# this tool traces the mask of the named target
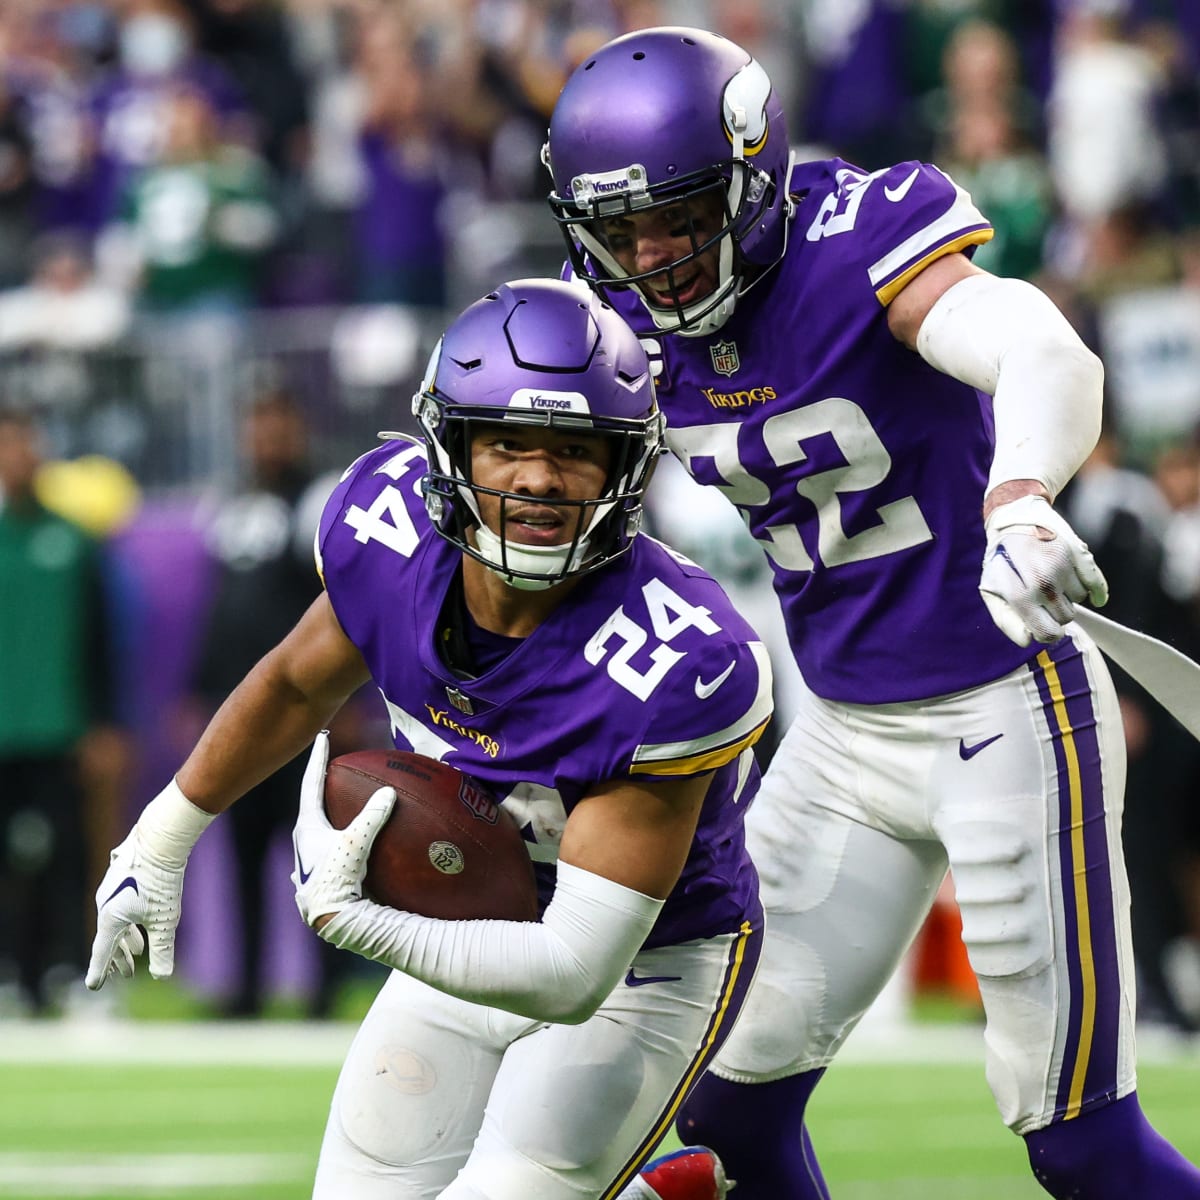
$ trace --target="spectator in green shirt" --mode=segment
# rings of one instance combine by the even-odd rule
[[[133,287],[140,308],[154,313],[235,312],[252,305],[257,298],[257,270],[279,231],[279,216],[271,194],[271,177],[265,162],[245,147],[220,140],[218,118],[211,101],[199,90],[182,85],[169,101],[166,144],[161,161],[134,174],[124,195],[119,224],[105,236],[110,258],[120,260]]]
[[[92,780],[98,763],[118,761],[123,738],[114,725],[114,676],[109,659],[109,629],[97,544],[79,527],[50,511],[36,498],[35,481],[42,461],[36,428],[26,415],[0,409],[0,912],[0,986],[20,1011],[44,1012],[54,1006],[54,982],[76,980],[87,958],[88,844],[87,829],[99,814],[86,812],[84,779]]]

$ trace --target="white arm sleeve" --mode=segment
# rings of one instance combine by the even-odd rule
[[[1104,372],[1099,359],[1086,347],[1064,315],[1044,293],[1026,281],[974,274],[954,284],[934,303],[918,331],[917,350],[936,369],[993,396],[996,443],[986,491],[1008,480],[1033,479],[1043,483],[1053,499],[1091,452],[1099,436]]]
[[[539,1020],[577,1025],[591,1016],[620,980],[657,918],[664,903],[590,872],[560,861],[555,893],[540,922],[445,921],[393,910],[362,899],[344,907],[321,931],[321,936],[336,945],[385,964],[455,996]]]

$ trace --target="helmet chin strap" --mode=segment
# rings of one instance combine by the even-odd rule
[[[562,581],[568,568],[577,566],[584,558],[587,547],[587,537],[581,538],[575,549],[575,562],[571,561],[571,546],[529,546],[505,542],[481,521],[474,529],[476,546],[485,561],[485,566],[514,589],[526,591],[544,590]],[[513,575],[510,571],[517,571],[541,577],[529,578],[524,575]]]
[[[725,236],[718,251],[718,282],[715,290],[680,310],[676,308],[666,310],[656,307],[645,296],[640,287],[634,287],[635,294],[657,329],[687,337],[705,336],[719,329],[732,315],[737,302],[741,276],[734,277],[732,272],[733,248],[731,237]],[[582,228],[578,231],[578,239],[590,256],[604,267],[611,279],[618,282],[628,274],[593,234]]]
[[[691,317],[688,307],[683,310],[683,317],[687,324],[680,328],[676,313],[659,310],[639,296],[657,329],[676,333],[682,337],[699,337],[706,336],[722,327],[734,311],[738,297],[738,280],[731,280],[726,283],[727,292],[712,308],[698,318]],[[712,301],[712,296],[706,296],[692,306],[692,310]]]

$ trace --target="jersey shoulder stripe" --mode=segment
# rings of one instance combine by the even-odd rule
[[[912,278],[939,257],[985,243],[994,236],[994,230],[972,201],[968,193],[947,176],[942,175],[955,191],[950,208],[934,220],[921,227],[868,267],[869,279],[881,304],[887,306]]]
[[[766,649],[761,642],[748,642],[745,647],[750,651],[757,669],[758,689],[751,704],[732,724],[699,738],[658,744],[642,744],[635,749],[630,773],[655,775],[682,776],[713,770],[733,760],[761,737],[772,714],[772,674]]]

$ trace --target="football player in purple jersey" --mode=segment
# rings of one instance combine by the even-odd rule
[[[1149,1126],[1139,1107],[1135,1079],[1133,965],[1120,827],[1125,767],[1120,712],[1102,656],[1072,619],[1078,603],[1103,604],[1107,587],[1089,552],[1052,504],[1098,438],[1103,368],[1047,297],[1030,284],[981,272],[970,256],[993,232],[968,195],[936,167],[914,161],[868,172],[839,159],[794,162],[778,100],[762,67],[739,46],[702,30],[660,27],[611,41],[577,67],[557,100],[544,157],[554,182],[549,204],[565,235],[572,268],[640,330],[656,362],[668,444],[697,480],[725,491],[767,553],[807,697],[773,761],[747,826],[770,928],[755,989],[734,1033],[685,1107],[678,1128],[718,1150],[742,1200],[798,1200],[829,1195],[802,1121],[810,1095],[842,1043],[898,964],[950,867],[986,1011],[987,1077],[1003,1120],[1024,1139],[1037,1181],[1058,1198],[1200,1197],[1200,1174]]]
[[[502,286],[454,320],[435,350],[413,407],[425,440],[393,435],[349,467],[326,505],[316,543],[325,589],[294,629],[236,686],[172,781],[144,810],[97,891],[98,927],[87,985],[131,972],[148,939],[151,975],[171,974],[185,860],[208,822],[264,777],[314,742],[301,793],[293,875],[301,915],[329,942],[395,968],[363,1022],[340,1075],[317,1169],[317,1200],[576,1200],[585,1197],[716,1200],[726,1189],[719,1162],[698,1147],[642,1167],[739,1012],[758,958],[762,927],[755,872],[744,845],[743,815],[759,784],[752,748],[771,715],[771,674],[764,647],[708,574],[638,531],[645,488],[662,447],[662,425],[646,352],[614,310],[578,284],[532,279]],[[499,795],[528,838],[544,909],[538,922],[436,920],[379,906],[360,894],[367,854],[396,797],[381,788],[345,832],[332,829],[321,806],[331,714],[369,678],[381,691],[397,746],[451,762]]]

